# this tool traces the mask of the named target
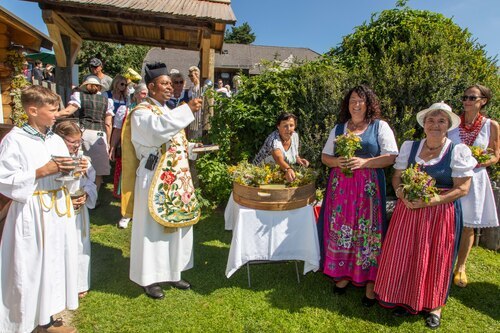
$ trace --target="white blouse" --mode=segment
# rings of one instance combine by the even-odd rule
[[[465,144],[457,144],[453,150],[451,158],[452,177],[457,178],[468,177],[472,177],[474,173],[473,169],[474,169],[477,163],[470,150]],[[405,141],[401,147],[400,153],[396,159],[394,166],[395,169],[402,170],[406,169],[408,166],[408,159],[410,155],[413,141]],[[428,166],[437,164],[443,157],[447,149],[451,142],[447,137],[446,141],[438,157],[427,161],[422,160],[419,156],[424,143],[425,143],[426,139],[422,140],[416,153],[415,160],[417,164]]]
[[[380,155],[390,154],[391,155],[398,155],[398,150],[397,143],[393,132],[387,122],[380,120],[379,123],[379,128],[377,140],[381,150]],[[333,156],[335,151],[335,141],[336,137],[335,133],[338,125],[335,126],[330,133],[327,141],[321,153]],[[347,126],[344,126],[344,135],[347,131]]]

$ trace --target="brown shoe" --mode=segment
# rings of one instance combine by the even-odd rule
[[[51,325],[53,326],[46,327],[38,326],[36,330],[33,332],[40,333],[75,333],[77,332],[76,328],[68,326],[62,326],[64,325],[59,326]]]

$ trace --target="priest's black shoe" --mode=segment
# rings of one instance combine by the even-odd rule
[[[371,307],[376,303],[376,299],[372,299],[368,298],[365,294],[362,299],[361,302],[363,306],[367,307]]]
[[[175,288],[183,290],[186,290],[191,288],[191,284],[190,283],[186,281],[181,279],[181,280],[173,282],[169,282],[170,285]]]
[[[146,294],[150,297],[154,299],[162,299],[164,298],[164,294],[162,288],[157,284],[153,284],[148,286],[143,287]]]

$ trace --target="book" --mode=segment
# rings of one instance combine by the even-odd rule
[[[194,147],[192,150],[193,153],[200,153],[214,151],[219,150],[219,146],[214,144],[208,144],[200,147]]]

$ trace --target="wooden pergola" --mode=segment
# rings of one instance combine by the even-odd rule
[[[230,5],[230,0],[26,0],[24,1],[38,2],[51,39],[54,43],[54,50],[56,57],[58,82],[64,87],[60,94],[65,98],[69,97],[71,86],[71,70],[83,40],[91,40],[127,44],[136,44],[168,48],[195,50],[200,52],[200,67],[202,79],[214,79],[215,51],[219,51],[222,47],[227,24],[235,25],[236,19]]]

